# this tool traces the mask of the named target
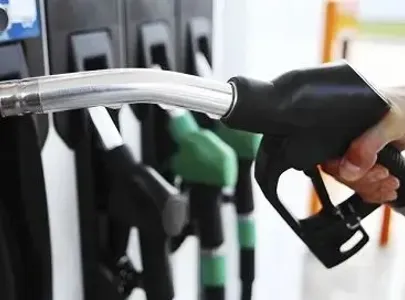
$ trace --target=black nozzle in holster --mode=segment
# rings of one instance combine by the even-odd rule
[[[239,167],[238,178],[234,197],[238,216],[239,244],[240,250],[239,259],[240,265],[239,263],[241,286],[241,300],[248,300],[252,299],[252,288],[255,277],[255,254],[256,252],[254,243],[245,244],[245,239],[249,239],[249,242],[254,241],[256,234],[252,219],[254,211],[254,202],[251,171],[253,162],[249,159],[244,159],[240,158],[238,163]],[[242,228],[241,232],[242,221],[246,227],[248,221],[248,227],[252,226],[251,231],[245,232]]]
[[[201,281],[200,294],[201,299],[223,300],[225,297],[225,284],[223,277],[225,258],[224,254],[217,251],[223,246],[224,240],[224,236],[221,212],[221,204],[222,188],[205,184],[191,183],[189,192],[191,212],[191,218],[193,222],[195,232],[199,238],[200,250],[200,277]],[[213,277],[208,279],[206,277]]]
[[[0,138],[2,145],[0,150],[1,174],[2,179],[0,201],[0,299],[51,299],[53,292],[51,242],[50,235],[48,202],[41,153],[48,135],[48,115],[36,115],[34,116],[23,116],[0,119]],[[42,48],[39,37],[30,40],[1,43],[0,48],[0,81],[20,79],[30,76],[43,75],[42,60],[37,58],[42,56]]]
[[[92,150],[92,157],[94,161],[95,192],[97,197],[97,214],[99,234],[99,249],[102,259],[99,263],[102,279],[107,279],[109,286],[104,288],[119,298],[126,297],[134,287],[144,287],[149,299],[173,299],[174,292],[167,248],[167,237],[179,233],[187,215],[186,203],[182,196],[153,169],[145,165],[136,162],[124,144],[113,149],[106,149],[94,139],[95,144]],[[107,33],[101,30],[97,30],[71,35],[71,56],[72,70],[94,70],[114,67],[111,41]],[[125,258],[129,232],[131,227],[137,227],[140,232],[142,257],[144,269],[141,275],[137,273],[128,260],[123,266],[120,262]],[[110,116],[118,129],[119,125],[117,112],[109,110]],[[97,45],[100,47],[88,47],[88,44]],[[126,273],[125,278],[120,275]]]
[[[355,194],[336,207],[331,203],[319,174],[317,166],[329,160],[341,158],[353,140],[384,117],[390,108],[387,103],[368,82],[346,63],[326,65],[315,68],[290,71],[269,83],[251,80],[241,77],[235,77],[230,80],[237,93],[237,101],[234,108],[229,115],[221,120],[231,127],[264,134],[256,161],[255,176],[263,193],[276,210],[326,267],[332,267],[344,261],[359,251],[368,242],[368,236],[359,222],[379,206],[363,202],[359,195]],[[319,213],[304,220],[297,220],[282,204],[276,192],[279,178],[288,168],[303,171],[311,177],[323,207]],[[405,168],[404,161],[399,151],[388,144],[378,155],[378,161],[389,169],[391,173],[402,181],[405,176]],[[350,249],[342,250],[342,245],[352,238],[355,233],[361,233],[362,239]],[[405,189],[400,187],[394,206],[405,206]]]

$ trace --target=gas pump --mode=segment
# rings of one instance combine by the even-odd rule
[[[130,150],[124,143],[120,133],[120,110],[99,108],[55,114],[55,127],[64,142],[75,154],[74,164],[76,168],[80,222],[82,264],[85,299],[126,299],[132,292],[134,288],[144,288],[149,299],[170,300],[174,297],[168,253],[168,238],[180,231],[187,215],[187,204],[183,197],[161,176],[152,168],[136,161]],[[73,1],[64,2],[48,0],[47,5],[49,12],[49,24],[64,25],[49,33],[51,62],[54,73],[102,70],[120,66],[123,53],[121,47],[122,43],[120,18],[121,6],[108,1],[93,3],[99,10],[89,12],[92,7],[89,2]],[[129,234],[133,226],[138,229],[141,239],[141,255],[143,262],[143,271],[136,270],[127,253]],[[74,3],[75,10],[69,10]]]
[[[6,118],[0,118],[0,139],[2,143],[0,154],[2,181],[0,199],[0,298],[5,300],[32,299],[52,299],[52,258],[48,212],[48,204],[49,198],[46,193],[42,158],[41,154],[48,135],[48,115],[43,115]],[[1,0],[0,5],[0,81],[5,81],[25,78],[29,76],[40,76],[46,74],[44,63],[45,58],[41,37],[41,21],[42,13],[39,9],[39,5],[35,0],[17,1]]]
[[[128,240],[129,228],[137,227],[141,237],[141,254],[143,262],[143,271],[141,275],[133,272],[126,278],[122,278],[118,287],[123,300],[128,296],[134,287],[142,287],[146,292],[148,299],[173,299],[174,295],[169,258],[168,237],[179,234],[184,226],[187,216],[187,203],[182,195],[152,168],[136,162],[128,148],[124,143],[111,117],[105,108],[101,107],[89,109],[92,121],[102,142],[103,153],[100,162],[96,165],[104,165],[110,176],[100,184],[108,187],[102,190],[99,197],[103,194],[109,195],[106,203],[108,216],[115,221],[109,223],[115,226],[115,230],[110,230],[110,236],[105,236],[102,247],[102,251],[107,260],[120,264],[124,261],[129,267],[129,260],[125,252]],[[152,283],[154,283],[155,290],[150,292]]]
[[[200,244],[201,278],[202,285],[200,298],[205,299],[224,299],[226,279],[225,272],[225,255],[223,247],[224,240],[220,207],[220,203],[223,187],[233,187],[236,183],[237,170],[236,157],[233,151],[210,131],[200,129],[190,112],[171,108],[163,105],[139,104],[132,107],[142,123],[143,161],[152,165],[171,182],[175,183],[177,178],[181,178],[183,191],[189,195],[190,209],[190,224],[180,237],[172,238],[172,250],[176,251],[187,236],[192,233],[198,236]],[[168,9],[162,10],[157,9],[163,2],[149,2],[142,11],[141,6],[135,1],[127,1],[127,29],[129,46],[127,50],[128,57],[137,58],[137,63],[129,66],[134,67],[174,70],[176,59],[174,49],[173,17]],[[134,19],[137,13],[141,15],[144,11],[153,13],[140,19]],[[133,48],[132,40],[136,37],[138,48]],[[159,19],[156,12],[161,14]]]
[[[237,155],[239,168],[237,185],[234,191],[230,191],[230,197],[235,204],[238,216],[237,226],[239,245],[239,265],[241,285],[241,300],[248,300],[252,298],[252,287],[255,276],[255,255],[256,233],[254,215],[254,203],[252,187],[252,175],[251,171],[253,162],[256,156],[256,152],[259,147],[261,136],[242,131],[233,130],[201,113],[193,112],[196,118],[201,126],[211,129],[225,142],[234,149]],[[212,1],[190,1],[178,0],[179,17],[177,27],[180,33],[178,39],[179,70],[188,74],[211,78],[212,74],[212,16],[213,12]]]
[[[49,143],[49,155],[54,158],[53,163],[58,162],[59,169],[49,165],[48,171],[51,183],[60,188],[51,191],[58,200],[59,214],[57,222],[63,224],[53,238],[60,254],[58,276],[64,279],[57,290],[57,299],[114,299],[111,295],[117,295],[103,271],[104,267],[99,260],[99,236],[98,231],[100,219],[96,212],[97,208],[96,179],[94,175],[95,164],[93,150],[93,143],[95,135],[88,112],[84,108],[64,113],[55,113],[51,115],[52,131]],[[111,45],[120,45],[119,40],[120,33],[119,20],[119,5],[114,1],[75,1],[45,0],[50,74],[56,74],[74,72],[80,70],[105,68],[109,66],[120,67],[120,48],[111,48]],[[105,43],[111,39],[111,44]]]

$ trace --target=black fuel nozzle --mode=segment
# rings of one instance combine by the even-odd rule
[[[100,138],[101,158],[103,164],[110,175],[108,179],[114,186],[114,200],[108,203],[109,210],[113,215],[117,215],[120,219],[124,218],[127,224],[146,230],[146,232],[150,232],[157,228],[149,224],[155,223],[156,219],[149,217],[152,215],[159,220],[160,226],[164,231],[167,236],[174,236],[179,234],[187,222],[188,216],[188,203],[184,195],[164,179],[165,178],[152,168],[146,165],[136,161],[128,147],[124,144],[123,140],[110,115],[105,108],[101,107],[89,108],[90,116]]]
[[[340,63],[327,64],[314,68],[296,70],[283,74],[271,82],[263,82],[240,77],[230,78],[237,100],[229,115],[222,118],[222,122],[233,128],[264,134],[258,153],[255,166],[255,177],[266,198],[294,231],[327,268],[334,267],[357,253],[367,242],[369,238],[361,225],[361,221],[380,206],[365,203],[357,193],[336,207],[332,204],[323,185],[317,166],[329,160],[341,158],[353,140],[384,117],[390,108],[389,102],[380,95],[377,90],[349,65],[344,61]],[[277,187],[280,176],[289,169],[303,171],[311,177],[323,207],[319,213],[302,220],[296,219],[281,202],[277,194]],[[388,145],[378,154],[378,162],[388,168],[391,174],[404,183],[405,175],[404,159],[396,148]],[[393,206],[405,206],[405,187],[401,186],[398,191],[398,197]],[[357,233],[361,233],[362,238],[349,249],[341,247]]]
[[[142,280],[142,287],[148,295],[148,299],[156,299],[171,300],[174,296],[174,290],[169,255],[169,243],[168,238],[180,233],[188,220],[188,203],[185,197],[176,188],[171,185],[154,169],[135,160],[122,138],[109,114],[105,108],[101,107],[89,108],[90,116],[100,138],[102,152],[100,156],[102,164],[108,177],[101,183],[110,186],[110,195],[105,208],[110,216],[118,223],[122,223],[124,228],[137,227],[139,231],[143,265]],[[128,237],[118,238],[120,245],[112,245],[114,258],[121,253]],[[127,235],[129,231],[118,228],[118,233]],[[124,284],[125,280],[118,278]]]
[[[158,173],[152,168],[142,164],[135,162],[128,148],[124,144],[104,153],[104,161],[119,185],[123,187],[123,195],[116,200],[109,203],[111,212],[117,211],[118,216],[125,216],[126,221],[142,230],[150,231],[157,228],[149,226],[152,219],[151,215],[145,214],[145,210],[158,215],[161,220],[161,225],[167,236],[175,236],[180,234],[188,219],[188,202],[185,196],[172,186]],[[149,211],[153,208],[154,212]],[[149,202],[148,206],[145,201]]]
[[[115,191],[120,193],[119,197],[114,196],[108,204],[110,214],[130,225],[138,228],[139,232],[141,253],[143,265],[142,280],[142,287],[150,299],[158,299],[171,300],[174,296],[174,291],[169,253],[169,237],[180,234],[188,219],[188,202],[177,190],[164,180],[162,176],[151,168],[133,161],[131,154],[126,146],[119,146],[105,153],[105,161],[115,179],[115,183],[123,188]]]

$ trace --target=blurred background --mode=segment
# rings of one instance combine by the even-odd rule
[[[197,149],[207,147],[207,136],[202,133],[195,138],[196,148],[175,138],[187,131],[194,132],[194,124],[176,133],[177,123],[160,108],[150,105],[127,105],[118,110],[108,109],[108,118],[100,119],[107,129],[103,134],[93,115],[84,110],[29,117],[17,117],[0,119],[1,158],[5,190],[0,199],[0,243],[8,245],[4,255],[0,254],[0,299],[107,300],[125,299],[138,300],[220,300],[253,299],[324,300],[347,299],[388,300],[405,299],[405,218],[383,206],[364,220],[363,225],[370,237],[370,242],[355,256],[333,269],[326,269],[313,255],[270,205],[253,179],[245,187],[245,195],[239,185],[242,172],[251,180],[256,136],[237,137],[249,145],[238,149],[235,133],[223,131],[199,115],[190,115],[201,128],[207,128],[229,144],[228,152],[217,154],[226,161],[231,155],[239,164],[239,179],[229,186],[214,182],[206,189],[212,162]],[[405,78],[405,2],[401,0],[312,1],[284,0],[0,0],[0,80],[110,68],[159,68],[225,81],[238,74],[264,80],[270,80],[292,69],[312,66],[344,58],[375,82],[388,85],[403,82]],[[181,234],[169,235],[150,203],[162,195],[154,196],[155,186],[138,184],[161,177],[186,195],[190,217]],[[296,171],[287,171],[280,182],[279,193],[286,206],[299,218],[307,217],[319,209],[318,201],[308,178]],[[353,192],[324,175],[330,196],[337,204]],[[126,145],[131,155],[118,156],[102,142],[110,135],[118,134]],[[198,194],[207,201],[212,195],[214,204],[207,213],[218,218],[204,216],[205,205],[191,209]],[[222,236],[211,249],[201,241],[203,228],[211,228],[208,244],[217,236]],[[248,194],[254,201],[243,211],[240,199]],[[212,153],[224,147],[210,140]],[[214,233],[213,223],[222,228],[223,234]],[[151,174],[144,165],[151,166],[159,175]],[[220,206],[221,216],[214,215]]]

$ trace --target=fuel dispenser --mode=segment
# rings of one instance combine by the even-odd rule
[[[174,50],[166,48],[166,40],[168,34],[170,40],[174,39],[175,29],[174,17],[175,9],[175,0],[161,1],[156,0],[150,1],[125,0],[124,18],[126,37],[125,35],[126,63],[126,67],[150,67],[156,64],[163,64],[161,68],[173,68],[175,64]],[[141,121],[142,161],[155,168],[171,182],[174,182],[174,176],[170,171],[162,170],[161,166],[173,150],[174,146],[166,129],[167,119],[168,118],[162,109],[155,105],[139,104],[130,106],[137,118]],[[166,147],[159,147],[156,143],[158,142]]]
[[[224,238],[219,204],[221,200],[223,186],[234,186],[237,174],[236,158],[233,151],[210,131],[200,129],[191,113],[185,110],[173,109],[169,107],[149,104],[132,106],[142,123],[143,161],[155,167],[170,182],[174,184],[181,182],[178,186],[189,196],[190,210],[190,220],[189,225],[180,236],[172,238],[172,251],[176,251],[189,234],[196,234],[199,238],[200,247],[201,275],[203,286],[200,297],[204,299],[225,299],[225,255],[223,247]],[[146,4],[128,0],[126,9],[127,54],[129,67],[152,68],[166,70],[176,70],[175,39],[175,1],[150,1]]]
[[[237,183],[234,191],[230,191],[230,197],[235,204],[238,216],[237,226],[239,245],[239,269],[241,284],[241,300],[248,300],[252,298],[252,287],[255,276],[255,255],[256,233],[254,217],[254,203],[252,187],[252,166],[261,139],[260,135],[250,133],[238,130],[233,130],[201,113],[193,112],[200,125],[213,131],[237,153],[239,169]],[[211,78],[212,74],[212,29],[213,7],[212,1],[196,1],[178,0],[178,21],[177,26],[179,34],[177,38],[178,44],[178,69],[188,74]]]
[[[43,115],[0,118],[0,139],[2,143],[0,154],[2,181],[0,199],[0,298],[5,300],[32,299],[52,299],[52,263],[50,233],[48,213],[48,199],[45,186],[44,174],[41,154],[48,135],[48,115]],[[2,1],[0,3],[0,81],[5,81],[25,78],[29,76],[40,76],[46,74],[44,63],[45,58],[41,37],[41,19],[42,15],[37,2],[33,0],[21,1]],[[21,15],[20,10],[26,13]]]
[[[360,222],[381,205],[366,203],[357,192],[336,206],[330,200],[317,166],[333,159],[342,157],[352,141],[383,118],[391,108],[391,100],[399,96],[395,93],[389,94],[384,87],[371,86],[366,79],[348,64],[344,62],[291,70],[267,82],[241,76],[233,77],[226,83],[190,75],[167,71],[146,69],[107,70],[37,77],[0,83],[0,115],[8,117],[87,108],[116,105],[123,103],[151,103],[187,109],[208,114],[230,127],[239,130],[264,134],[256,157],[255,177],[266,198],[291,229],[326,268],[333,268],[357,254],[369,242],[369,237]],[[310,177],[321,198],[322,211],[305,219],[298,219],[288,211],[277,193],[279,180],[283,173],[290,169],[301,171]],[[399,150],[388,144],[378,154],[378,162],[386,166],[395,177],[403,180],[405,162]],[[396,209],[403,211],[405,190],[402,185],[398,190],[398,198],[389,204]],[[348,247],[348,242],[358,233],[362,238]]]
[[[124,142],[120,132],[120,114],[117,108],[95,108],[55,114],[55,127],[64,142],[75,154],[75,163],[78,193],[83,279],[85,299],[127,299],[135,288],[144,288],[148,299],[169,300],[174,298],[174,292],[168,254],[168,238],[180,232],[187,215],[187,204],[182,195],[152,168],[136,160],[129,148]],[[121,17],[122,10],[121,3],[111,2],[54,1],[50,0],[46,3],[48,9],[51,68],[53,73],[102,70],[120,67],[123,60]],[[128,241],[130,232],[133,227],[137,228],[140,236],[143,270],[136,270],[127,254]]]
[[[115,299],[116,294],[103,270],[107,268],[100,260],[98,231],[100,219],[96,212],[97,208],[96,179],[94,175],[95,164],[93,150],[94,130],[87,110],[81,109],[72,111],[52,114],[51,120],[54,130],[52,149],[58,149],[52,153],[56,160],[63,163],[65,176],[54,175],[64,179],[58,183],[63,189],[58,191],[60,199],[58,204],[65,212],[58,221],[67,224],[55,237],[57,245],[70,249],[65,251],[62,259],[69,262],[69,266],[64,265],[58,269],[61,274],[65,273],[65,289],[61,286],[58,299]],[[120,49],[110,45],[119,45],[120,34],[119,15],[119,7],[116,1],[75,1],[45,0],[50,74],[57,74],[73,72],[80,70],[105,68],[109,66],[118,67],[120,62]],[[65,245],[67,239],[70,245]]]

